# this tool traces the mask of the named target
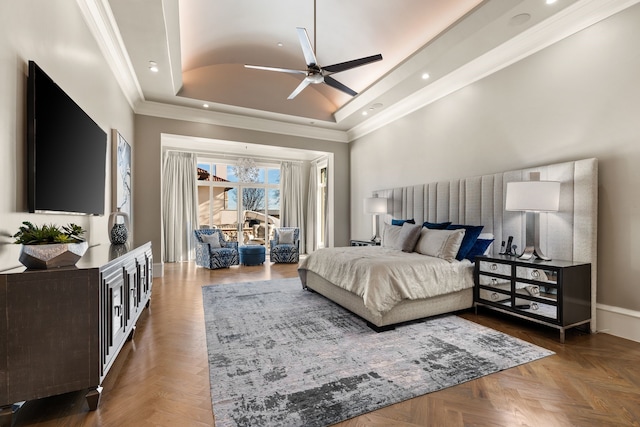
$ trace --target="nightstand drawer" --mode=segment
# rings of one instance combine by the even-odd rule
[[[544,299],[550,302],[550,303],[557,304],[558,300],[558,290],[557,286],[551,285],[533,285],[528,283],[516,282],[516,293],[519,294]]]
[[[547,318],[552,321],[558,321],[558,308],[556,305],[548,304],[536,301],[532,301],[518,298],[516,298],[516,302],[515,309],[519,312],[536,315]]]
[[[504,306],[511,307],[511,297],[509,293],[511,289],[507,288],[502,292],[497,287],[496,290],[479,289],[479,299],[483,300],[488,302],[499,303]]]
[[[350,240],[350,246],[379,246],[382,244],[378,241],[364,240],[352,240],[354,239]]]
[[[483,286],[487,286],[504,290],[509,293],[511,289],[511,282],[509,279],[505,279],[488,276],[480,274],[479,277],[479,284]]]
[[[481,272],[493,273],[502,275],[507,276],[511,276],[511,266],[508,264],[498,263],[500,262],[479,261],[479,267]]]
[[[521,279],[526,279],[544,283],[557,284],[558,279],[557,276],[557,272],[553,270],[541,268],[533,268],[517,266],[516,269],[516,278]]]

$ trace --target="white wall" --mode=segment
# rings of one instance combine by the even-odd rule
[[[88,229],[88,237],[91,244],[109,244],[107,229],[108,214],[112,211],[111,188],[111,130],[116,127],[133,147],[133,113],[122,93],[91,33],[86,25],[76,2],[71,0],[2,0],[0,4],[0,233],[0,269],[18,265],[19,246],[11,243],[13,239],[9,237],[15,233],[22,221],[28,220],[37,224],[48,223],[64,224],[74,222]],[[105,199],[106,215],[101,217],[31,214],[27,213],[26,190],[26,88],[29,60],[35,61],[108,135],[107,185]],[[69,159],[69,164],[59,167],[73,167],[73,163],[82,159]]]
[[[351,144],[351,209],[352,237],[363,237],[370,233],[370,219],[362,214],[361,201],[374,190],[476,175],[591,157],[599,158],[599,238],[598,295],[599,309],[614,315],[624,315],[637,325],[640,321],[640,105],[640,24],[640,5],[636,5],[567,39],[459,91],[356,141]],[[607,316],[600,316],[598,328],[640,341],[640,327],[630,331],[606,321]]]

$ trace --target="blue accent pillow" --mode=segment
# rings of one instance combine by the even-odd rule
[[[429,229],[438,229],[442,230],[447,229],[447,227],[451,225],[451,222],[433,223],[425,221],[422,226],[425,227]]]
[[[402,226],[405,222],[411,224],[415,224],[415,220],[413,219],[392,219],[391,224],[392,225]]]
[[[477,239],[472,247],[465,257],[465,258],[470,260],[471,262],[475,262],[476,256],[483,255],[488,248],[495,239]]]
[[[456,257],[457,260],[460,261],[464,259],[470,251],[481,233],[484,226],[475,226],[455,224],[450,224],[446,229],[452,230],[459,229],[465,229],[465,234],[461,245]]]

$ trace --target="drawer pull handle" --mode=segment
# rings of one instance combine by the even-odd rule
[[[539,270],[535,269],[531,271],[531,276],[536,279],[540,278],[540,274]]]
[[[537,303],[533,302],[532,304],[531,302],[531,309],[534,310],[538,310],[539,307]]]
[[[499,268],[498,267],[497,264],[494,263],[490,265],[490,270],[495,271]]]
[[[497,286],[497,280],[496,278],[492,278],[491,281],[491,285],[496,286]]]
[[[494,293],[491,294],[491,299],[493,300],[497,300],[499,298],[498,294],[494,292]]]

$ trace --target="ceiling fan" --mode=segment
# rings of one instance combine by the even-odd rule
[[[288,99],[293,99],[305,88],[310,84],[315,84],[324,83],[332,87],[352,96],[358,95],[355,91],[331,77],[332,74],[369,64],[383,59],[381,54],[366,57],[323,67],[319,66],[313,49],[310,42],[306,29],[298,27],[296,28],[300,42],[307,66],[307,70],[299,70],[271,67],[251,65],[244,65],[247,68],[296,74],[304,74],[305,78],[293,92],[289,95]]]

